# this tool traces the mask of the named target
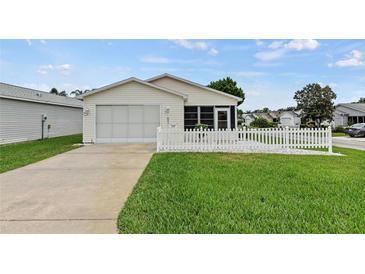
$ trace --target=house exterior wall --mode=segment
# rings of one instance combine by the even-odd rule
[[[282,113],[280,117],[280,121],[279,126],[282,127],[298,128],[300,127],[301,119],[294,114],[292,113]]]
[[[334,114],[334,118],[333,123],[334,121],[334,127],[342,126],[344,127],[348,125],[348,115],[343,113],[335,112]]]
[[[183,82],[168,77],[164,77],[151,81],[152,84],[170,89],[175,90],[188,95],[188,99],[185,103],[185,105],[207,106],[214,105],[237,105],[237,100],[208,90]]]
[[[82,132],[82,108],[78,107],[71,107],[40,103],[19,100],[0,98],[0,144],[40,139],[42,134],[42,114],[47,114],[47,119],[44,125],[44,138],[78,134]],[[47,125],[51,126],[49,130]]]
[[[147,86],[137,82],[131,82],[100,92],[84,97],[84,112],[88,109],[88,114],[83,116],[83,139],[84,143],[93,143],[96,139],[95,133],[96,105],[160,105],[160,117],[161,127],[175,126],[177,128],[183,128],[184,124],[184,99],[180,96],[165,92],[155,88]],[[170,107],[169,114],[166,113],[166,107]]]

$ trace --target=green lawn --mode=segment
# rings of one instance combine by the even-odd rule
[[[3,145],[0,146],[0,173],[27,165],[50,157],[73,149],[78,147],[72,145],[74,144],[82,142],[82,134],[79,135],[74,135],[52,138],[48,139],[25,142],[15,144]]]
[[[340,152],[348,156],[333,156],[254,154],[192,153],[162,153],[154,155],[117,219],[120,233],[365,233],[365,167],[365,152],[350,149],[334,148],[334,152]]]
[[[345,134],[346,133],[340,132],[332,132],[332,137],[340,137],[349,136]]]

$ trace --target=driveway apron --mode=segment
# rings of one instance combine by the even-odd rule
[[[116,224],[117,216],[150,159],[155,149],[155,144],[101,144],[97,145],[88,145],[15,170],[0,174],[0,233],[117,233]]]

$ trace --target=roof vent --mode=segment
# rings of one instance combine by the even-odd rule
[[[39,92],[38,92],[35,94],[39,97],[41,97],[41,93]]]

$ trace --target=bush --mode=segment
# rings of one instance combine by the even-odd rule
[[[208,125],[206,124],[197,124],[194,126],[194,130],[195,129],[203,130],[208,129]]]
[[[334,128],[333,132],[340,133],[345,133],[345,128],[342,126],[338,126]]]
[[[259,117],[260,118],[256,118],[250,125],[251,127],[260,128],[266,128],[273,127],[273,124],[266,120],[266,119]]]

